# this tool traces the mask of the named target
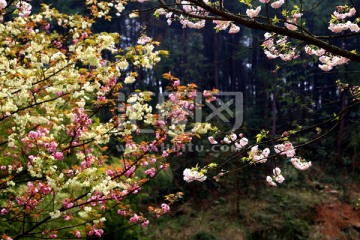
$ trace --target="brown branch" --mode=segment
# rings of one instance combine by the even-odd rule
[[[190,0],[193,4],[202,8],[207,11],[214,15],[207,16],[199,15],[188,13],[178,8],[169,7],[163,0],[158,0],[161,6],[166,9],[172,12],[180,14],[185,15],[192,18],[210,20],[217,20],[232,21],[240,25],[253,29],[260,30],[268,32],[272,32],[302,41],[308,44],[314,45],[336,55],[342,56],[347,58],[355,62],[360,62],[360,55],[351,51],[346,50],[338,47],[320,39],[329,38],[334,38],[333,36],[323,37],[313,36],[308,34],[290,30],[285,27],[280,27],[275,25],[271,23],[266,23],[253,19],[246,18],[246,17],[241,15],[232,13],[225,10],[221,10],[208,5],[201,1]],[[358,33],[353,35],[359,35]]]

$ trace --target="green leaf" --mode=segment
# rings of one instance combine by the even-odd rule
[[[260,133],[256,135],[256,142],[258,143],[262,141],[260,140],[262,140],[264,136]]]
[[[250,7],[252,7],[252,3],[251,5],[252,0],[239,0],[239,2],[244,4]]]
[[[279,20],[276,15],[275,15],[273,19],[272,20],[273,23],[275,24],[279,22]]]

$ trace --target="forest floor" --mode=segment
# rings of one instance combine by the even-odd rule
[[[360,210],[355,207],[354,204],[350,204],[347,202],[356,202],[360,197],[360,192],[359,185],[354,186],[349,186],[346,190],[348,193],[348,201],[344,201],[341,197],[341,192],[340,192],[329,187],[326,190],[328,193],[329,198],[328,198],[316,206],[315,226],[314,226],[315,232],[320,233],[323,238],[328,239],[360,239]]]
[[[229,240],[292,239],[329,240],[337,239],[341,240],[346,239],[353,240],[360,239],[360,210],[355,207],[360,198],[360,186],[357,181],[344,175],[339,177],[343,183],[334,181],[322,182],[306,179],[306,184],[301,187],[294,186],[274,188],[262,187],[239,193],[234,192],[220,195],[216,191],[200,199],[185,199],[183,203],[174,206],[171,214],[155,221],[149,231],[145,231],[142,239],[171,240]]]

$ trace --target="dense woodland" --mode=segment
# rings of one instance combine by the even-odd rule
[[[124,219],[114,217],[106,222],[108,233],[103,239],[301,239],[321,239],[328,234],[328,239],[355,239],[360,236],[360,221],[359,212],[355,210],[356,199],[360,198],[359,177],[360,144],[359,105],[350,95],[351,88],[339,88],[338,80],[352,86],[359,82],[359,62],[341,66],[329,72],[325,72],[318,68],[315,58],[305,56],[289,62],[267,59],[261,47],[264,32],[242,27],[240,33],[232,35],[214,31],[211,24],[200,30],[185,28],[175,21],[169,27],[165,19],[153,17],[152,4],[133,3],[133,7],[142,9],[138,18],[131,18],[125,13],[108,21],[104,20],[94,25],[94,32],[108,31],[121,33],[120,46],[124,48],[135,43],[140,35],[144,33],[161,43],[160,48],[168,50],[170,54],[153,69],[142,72],[141,80],[123,91],[131,92],[142,88],[158,93],[164,90],[167,83],[161,76],[168,71],[186,83],[195,83],[201,90],[215,88],[225,92],[243,92],[243,124],[236,132],[242,132],[248,136],[253,136],[263,129],[269,131],[269,138],[287,131],[304,129],[294,137],[296,144],[301,146],[298,150],[305,158],[313,163],[313,168],[306,172],[295,172],[277,156],[269,166],[244,165],[234,152],[186,152],[181,156],[171,158],[171,168],[147,185],[145,192],[128,200],[130,204],[139,205],[159,201],[165,195],[178,190],[184,192],[184,199],[175,205],[171,213],[155,221],[146,229],[131,225]],[[182,169],[197,163],[204,164],[212,161],[224,164],[223,168],[232,172],[218,182],[210,179],[204,183],[185,184],[182,179]],[[316,17],[307,23],[308,28],[317,29],[319,35],[327,33],[327,15],[337,4],[331,1],[323,1],[321,7],[317,8]],[[285,184],[278,188],[269,188],[265,183],[266,171],[279,164],[288,174]],[[85,7],[77,1],[71,0],[33,1],[34,11],[39,11],[40,2],[52,3],[62,11],[86,13]],[[347,48],[360,50],[360,37],[345,41]],[[114,139],[109,145],[109,156],[121,154],[116,147],[119,143]],[[328,212],[349,209],[343,214],[347,220],[339,221]],[[214,123],[225,133],[231,126],[217,119]],[[226,8],[233,9],[244,7],[234,1],[225,1]],[[196,144],[211,147],[207,140],[196,140]],[[108,113],[102,110],[98,116],[106,120]],[[333,119],[334,113],[344,112],[341,118]],[[360,1],[354,1],[359,10]],[[327,223],[330,218],[335,221]],[[327,209],[329,203],[334,204]]]

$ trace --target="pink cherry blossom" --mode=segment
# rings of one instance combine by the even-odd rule
[[[275,181],[279,183],[282,183],[286,180],[285,179],[282,175],[278,175],[275,177]]]
[[[271,2],[271,7],[275,9],[279,8],[283,5],[285,0],[279,0],[277,1],[276,1],[272,3]]]
[[[167,151],[163,151],[162,156],[162,157],[166,157],[169,156],[169,152]]]
[[[293,17],[294,19],[301,18],[303,14],[301,13],[296,13],[292,15],[294,16]]]
[[[240,31],[240,27],[232,23],[230,26],[229,33],[232,34],[238,33]]]
[[[163,203],[162,202],[161,207],[164,212],[169,212],[170,210],[170,206],[167,204]]]
[[[297,26],[295,25],[296,23],[296,19],[290,20],[292,19],[287,19],[287,22],[284,23],[285,27],[290,30],[295,31],[293,30],[297,30]]]
[[[243,137],[242,137],[239,142],[242,147],[243,147],[249,143],[247,142],[249,142],[247,138]]]
[[[75,231],[75,235],[74,233],[75,237],[80,238],[81,236],[81,235],[80,231]]]
[[[209,136],[208,139],[211,144],[217,144],[218,143],[214,138],[213,136]]]
[[[346,24],[349,30],[353,32],[359,32],[360,30],[360,28],[358,24],[354,23],[352,23],[348,21]]]
[[[278,55],[274,54],[269,51],[265,50],[264,52],[268,59],[274,59],[278,57]]]
[[[34,139],[40,137],[41,135],[42,134],[36,131],[30,131],[28,134],[29,137]]]
[[[129,220],[130,222],[135,223],[139,220],[139,218],[137,214],[134,214]]]
[[[319,64],[318,66],[321,70],[325,71],[329,71],[332,70],[333,67],[329,65],[325,64]]]
[[[339,33],[343,31],[348,29],[348,26],[347,25],[343,23],[335,24],[334,23],[330,23],[328,28],[333,32],[338,33]]]
[[[149,225],[149,220],[144,221],[141,225],[143,227],[145,227]]]
[[[351,8],[348,13],[349,18],[350,17],[355,15],[356,13],[356,9],[355,8]]]
[[[234,143],[235,146],[238,150],[243,148],[244,147],[248,144],[248,139],[244,137],[242,138],[238,141]]]
[[[104,232],[102,229],[94,229],[94,233],[96,235],[94,236],[101,237]]]
[[[296,169],[301,170],[301,171],[306,170],[312,166],[311,161],[307,162],[301,159],[297,158],[291,158],[291,160],[290,160],[293,165]]]
[[[230,139],[233,141],[235,141],[237,139],[237,135],[235,133],[231,133],[230,135]]]
[[[24,1],[19,1],[16,5],[16,6],[19,10],[19,16],[22,17],[26,17],[30,15],[32,7],[30,4]]]
[[[0,10],[4,9],[7,5],[7,2],[4,0],[0,0]]]
[[[261,6],[259,6],[255,9],[247,9],[246,12],[247,16],[251,18],[253,18],[257,16],[258,16],[258,15],[261,10]]]
[[[321,48],[321,49],[316,50],[315,53],[316,56],[321,56],[325,54],[326,52],[326,50]]]
[[[151,41],[152,39],[149,37],[146,36],[142,36],[138,39],[137,44],[143,45]]]
[[[202,182],[206,180],[207,177],[204,174],[197,171],[193,169],[190,169],[186,168],[183,172],[183,177],[186,182],[198,181]]]
[[[250,156],[254,162],[259,163],[265,163],[267,160],[268,154],[269,156],[270,150],[267,148],[266,148],[262,151],[258,149],[258,145],[256,145],[252,147],[250,152]]]
[[[277,185],[273,180],[271,176],[267,176],[266,179],[267,183],[271,186],[277,187]]]
[[[156,173],[156,169],[154,168],[149,168],[151,169],[147,169],[145,172],[145,174],[149,175],[150,177],[154,177]]]
[[[213,19],[213,23],[217,25],[213,28],[216,30],[224,30],[228,28],[230,24],[230,21],[214,20]]]
[[[222,141],[224,142],[222,143],[229,144],[231,143],[231,140],[227,137],[225,137]]]
[[[295,149],[291,143],[290,142],[286,142],[283,144],[279,144],[274,146],[274,148],[275,152],[280,154],[281,155],[286,155],[288,157],[293,157],[295,154]]]

